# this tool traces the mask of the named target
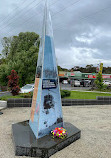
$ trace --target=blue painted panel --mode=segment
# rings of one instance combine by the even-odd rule
[[[43,69],[43,79],[56,79],[57,77],[57,69],[56,62],[56,58],[53,57],[55,56],[53,56],[55,52],[54,53],[54,48],[52,46],[52,38],[46,35],[45,38],[45,43],[44,54]]]
[[[34,105],[36,104],[32,104],[32,116],[29,123],[32,130],[37,139],[42,137],[50,133],[50,131],[54,129],[56,127],[63,127],[63,122],[62,109],[60,92],[58,78],[58,74],[56,62],[55,51],[53,39],[53,34],[51,21],[51,17],[46,5],[45,12],[43,30],[43,36],[41,41],[42,41],[39,52],[38,61],[36,72],[36,77],[38,78],[39,82],[39,84],[37,94],[36,106]],[[34,95],[36,94],[35,92]]]

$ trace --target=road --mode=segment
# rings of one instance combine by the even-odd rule
[[[83,86],[79,87],[71,87],[71,85],[69,84],[60,84],[60,89],[65,90],[88,90],[92,87],[81,87]],[[7,91],[5,92],[0,92],[0,97],[7,95],[11,95],[11,93]]]
[[[71,85],[69,84],[60,84],[60,89],[65,90],[88,90],[92,87],[81,87],[83,86],[79,87],[71,87]]]
[[[11,93],[7,91],[5,92],[0,92],[0,97],[7,95],[11,95]]]

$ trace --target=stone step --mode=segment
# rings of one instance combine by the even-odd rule
[[[4,109],[4,107],[0,107],[0,110]]]
[[[7,106],[7,101],[4,101],[0,100],[0,108],[6,108]]]

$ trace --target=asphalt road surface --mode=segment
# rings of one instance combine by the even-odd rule
[[[71,87],[71,85],[69,84],[61,84],[60,82],[60,89],[65,90],[88,90],[92,87],[81,87],[83,86],[79,87]],[[0,92],[0,97],[7,95],[11,95],[11,93],[7,91],[5,92]]]
[[[5,92],[0,92],[0,97],[7,95],[11,95],[11,93],[7,91]]]
[[[88,90],[92,88],[90,87],[82,87],[84,86],[76,87],[71,87],[71,85],[69,84],[61,84],[60,82],[60,89],[65,90]]]

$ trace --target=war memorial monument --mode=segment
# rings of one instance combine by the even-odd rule
[[[13,139],[15,150],[15,155],[22,156],[27,156],[36,157],[47,158],[51,156],[51,155],[64,148],[75,141],[80,138],[81,132],[80,130],[71,124],[63,121],[62,107],[61,100],[60,90],[58,78],[58,73],[56,61],[54,44],[53,37],[53,33],[51,20],[51,16],[49,11],[47,2],[46,2],[44,14],[43,26],[42,35],[42,39],[41,37],[39,52],[37,65],[35,79],[35,83],[32,102],[30,119],[26,121],[17,123],[12,125],[12,129]],[[62,127],[66,129],[67,133],[68,133],[66,138],[62,139],[56,138],[52,138],[50,134],[51,130],[53,130],[57,127]]]

